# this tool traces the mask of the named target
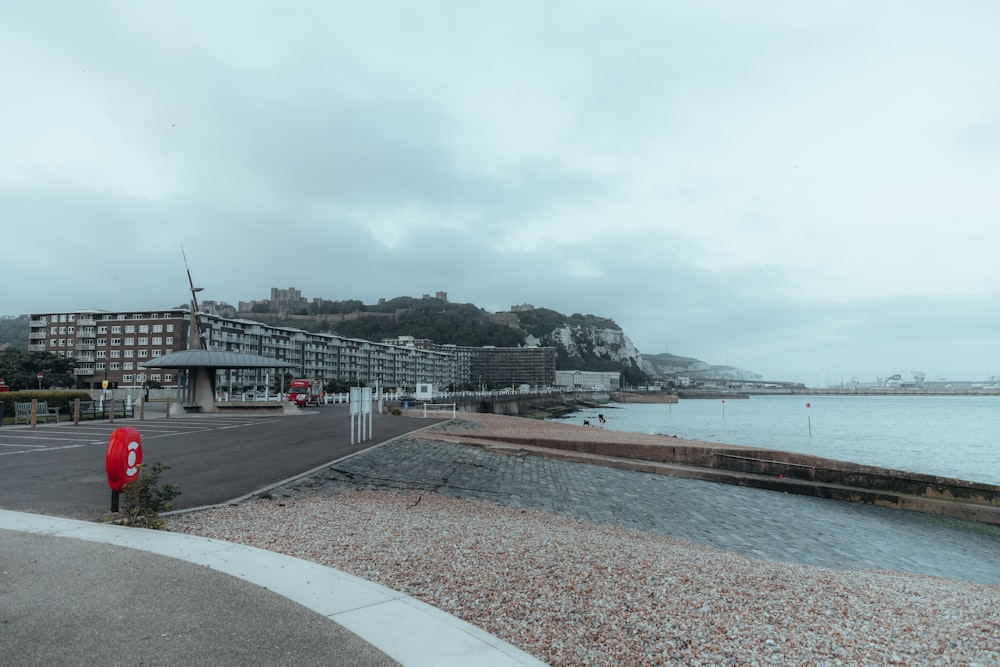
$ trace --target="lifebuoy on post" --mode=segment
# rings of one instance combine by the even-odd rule
[[[142,461],[141,437],[136,427],[129,426],[115,429],[111,434],[106,455],[106,469],[109,486],[113,492],[120,492],[126,484],[138,478],[139,474],[139,467]]]

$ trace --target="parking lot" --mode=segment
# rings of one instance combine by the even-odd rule
[[[75,425],[69,420],[32,427],[7,425],[0,428],[0,508],[97,521],[110,509],[110,491],[103,462],[111,433],[117,427],[132,425],[140,432],[144,463],[162,462],[169,466],[160,481],[179,484],[182,493],[175,501],[176,508],[189,508],[225,502],[254,492],[398,436],[430,425],[440,420],[373,414],[371,439],[359,444],[351,444],[351,419],[346,405],[335,405],[306,410],[299,414],[262,416],[202,414],[166,417],[163,412],[147,411],[144,419],[116,419],[113,424],[106,421],[83,421]]]

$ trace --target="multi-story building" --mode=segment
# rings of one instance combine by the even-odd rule
[[[558,370],[555,374],[555,382],[557,386],[573,389],[615,391],[621,389],[621,373],[617,371]]]
[[[555,350],[551,348],[480,348],[433,344],[428,340],[404,337],[380,343],[269,325],[252,320],[225,317],[199,311],[205,348],[265,356],[291,364],[293,376],[411,390],[419,383],[431,383],[439,387],[466,385],[507,386],[524,384],[550,386],[555,380]],[[174,388],[180,379],[176,370],[144,368],[143,363],[172,352],[187,349],[191,322],[188,308],[155,311],[121,312],[82,310],[65,313],[31,315],[28,350],[50,352],[75,359],[74,373],[78,387],[96,389],[106,380],[119,386],[139,386],[151,382]],[[229,369],[217,371],[216,386],[238,388],[273,386],[271,369]]]
[[[436,345],[429,340],[403,336],[385,342],[406,347],[444,352],[452,356],[454,364],[454,376],[456,384],[466,384],[478,387],[510,387],[525,384],[532,386],[552,386],[555,380],[557,351],[550,347],[474,347],[450,345]]]
[[[79,387],[97,388],[106,380],[124,385],[140,385],[148,381],[155,381],[167,386],[177,383],[176,371],[148,370],[141,368],[144,362],[169,353],[187,348],[188,322],[188,310],[166,310],[129,312],[107,312],[95,310],[81,310],[67,313],[36,315],[30,317],[29,351],[43,351],[74,358],[77,362],[73,371]]]

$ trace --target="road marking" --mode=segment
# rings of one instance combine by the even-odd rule
[[[0,456],[34,453],[67,449],[85,447],[85,444],[72,444],[58,447],[44,447],[39,449],[35,449],[7,452],[0,452]]]

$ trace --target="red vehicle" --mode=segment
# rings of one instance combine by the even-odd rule
[[[322,388],[320,380],[300,379],[295,379],[290,382],[288,391],[286,395],[286,400],[293,401],[298,407],[313,406],[320,406]]]

